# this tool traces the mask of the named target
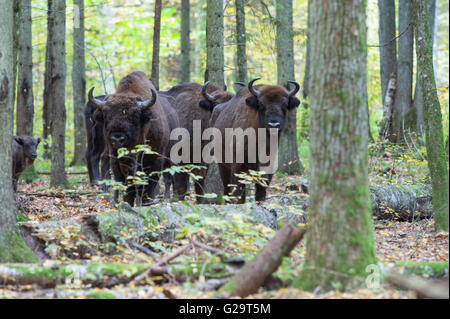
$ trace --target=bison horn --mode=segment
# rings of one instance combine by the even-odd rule
[[[245,86],[247,85],[243,82],[235,82],[235,84],[239,85],[244,87]]]
[[[215,102],[215,98],[206,91],[207,89],[208,84],[209,86],[209,81],[207,81],[207,83],[206,81],[202,87],[202,91],[201,92],[203,96],[204,96],[207,101],[215,103],[213,102]]]
[[[251,80],[248,84],[248,88],[251,94],[255,96],[255,97],[259,97],[260,93],[261,92],[259,92],[255,89],[253,87],[253,83],[261,78],[255,78]]]
[[[104,109],[103,108],[106,104],[106,102],[93,97],[93,92],[95,87],[92,87],[89,91],[88,95],[88,99],[91,104],[95,107],[100,110]]]
[[[138,101],[138,106],[142,108],[143,111],[146,110],[156,103],[157,96],[157,92],[152,88],[151,90],[152,94],[152,98],[151,99],[139,102]]]
[[[288,82],[294,84],[295,86],[295,88],[291,91],[290,91],[288,96],[291,97],[295,96],[298,91],[299,91],[300,87],[300,86],[297,82],[289,80],[288,81]]]

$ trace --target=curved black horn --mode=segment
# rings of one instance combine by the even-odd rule
[[[210,102],[215,102],[215,98],[206,91],[208,84],[209,86],[209,81],[208,81],[202,86],[202,90],[201,92],[202,94],[205,98],[207,100]]]
[[[295,96],[298,91],[300,90],[300,86],[297,82],[289,80],[288,81],[288,82],[294,84],[295,86],[295,88],[291,91],[290,91],[288,96],[291,97]]]
[[[154,105],[157,99],[157,93],[152,87],[151,91],[152,93],[152,97],[151,99],[139,102],[138,101],[138,106],[142,108],[142,110],[146,110],[152,106],[153,105]]]
[[[243,82],[235,82],[235,84],[239,85],[244,87],[245,86],[247,85]]]
[[[95,107],[100,110],[102,110],[106,103],[105,101],[102,101],[96,98],[94,98],[93,93],[95,87],[93,87],[89,90],[88,95],[88,99],[91,104]]]
[[[259,97],[260,93],[255,89],[253,87],[253,83],[261,78],[258,78],[260,77],[256,78],[255,78],[251,80],[248,84],[248,88],[251,94],[255,96],[255,97]]]

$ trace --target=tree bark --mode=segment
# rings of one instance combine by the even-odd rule
[[[395,1],[389,0],[378,0],[379,16],[379,32],[380,54],[380,70],[382,94],[382,100],[383,106],[386,95],[388,83],[391,76],[391,74],[397,74],[397,57],[396,40],[394,39],[396,35],[395,8]],[[394,132],[390,129],[386,134],[391,142],[395,142]]]
[[[310,89],[311,120],[310,135],[310,190],[309,217],[306,247],[306,257],[303,269],[293,285],[310,290],[320,287],[325,290],[336,288],[345,289],[361,283],[361,279],[366,277],[365,267],[376,262],[372,221],[369,200],[367,161],[367,99],[366,60],[367,56],[366,33],[366,0],[343,1],[311,1],[311,57],[311,83],[315,83]]]
[[[413,29],[411,25],[412,16],[411,11],[411,0],[399,0],[398,5],[399,20],[398,25],[399,33],[408,30],[398,38],[398,53],[397,76],[397,85],[394,108],[394,132],[396,135],[397,142],[404,143],[404,130],[409,128],[409,123],[405,123],[405,115],[410,111],[412,104],[412,85],[413,63]]]
[[[239,296],[243,298],[251,294],[256,293],[263,284],[267,277],[277,270],[284,256],[288,256],[305,234],[306,230],[305,228],[298,228],[288,223],[283,226],[275,235],[272,239],[268,241],[257,257],[252,261],[246,264],[243,269],[232,278],[223,288],[219,291],[229,293],[233,296]]]
[[[15,107],[16,103],[17,82],[18,62],[19,40],[20,18],[20,0],[13,0],[14,4],[13,9],[14,18],[13,37],[13,66],[14,64],[13,71],[13,81],[12,85],[13,89],[13,108]]]
[[[0,142],[0,179],[2,182],[0,186],[0,201],[1,205],[0,220],[0,262],[33,262],[38,260],[25,243],[18,230],[17,223],[16,210],[12,185],[12,149],[13,117],[14,111],[13,104],[14,90],[13,92],[14,66],[14,40],[13,36],[14,24],[14,19],[13,2],[9,0],[0,0],[0,21],[2,21],[2,32],[0,32]]]
[[[424,121],[426,141],[427,157],[432,183],[434,217],[436,230],[449,230],[449,173],[446,160],[443,133],[441,108],[437,93],[433,64],[432,45],[430,26],[428,19],[428,10],[425,0],[413,0],[414,24],[418,70],[418,79],[423,101]]]
[[[73,87],[73,100],[74,122],[74,156],[71,165],[80,165],[85,163],[86,141],[86,133],[84,121],[84,107],[86,103],[86,85],[85,62],[84,11],[84,0],[74,0],[74,18],[73,51],[72,83]]]
[[[289,88],[288,80],[295,81],[295,67],[293,47],[293,39],[294,35],[293,26],[293,15],[292,0],[277,0],[276,5],[276,9],[277,21],[276,25],[277,35],[277,72],[278,84]],[[298,175],[303,174],[304,170],[299,158],[298,153],[296,119],[297,108],[287,111],[286,123],[280,138],[278,166],[279,170],[290,175]]]
[[[154,26],[153,39],[152,62],[152,70],[150,79],[154,85],[157,90],[159,90],[159,57],[160,41],[161,19],[161,13],[162,7],[161,0],[155,0],[155,5]]]
[[[182,0],[181,3],[181,52],[180,75],[180,82],[190,82],[190,50],[191,52],[190,43],[190,0]]]
[[[224,78],[224,33],[223,0],[207,0],[207,10],[206,33],[207,55],[207,69],[208,79],[212,85],[214,85],[222,89],[225,87]]]
[[[212,84],[223,89],[225,88],[224,77],[224,35],[223,0],[207,0],[206,34],[207,58],[207,68],[205,71],[205,81],[208,80]],[[207,176],[205,178],[205,194],[210,193],[214,193],[220,196],[224,192],[217,162],[214,162],[209,165]],[[201,199],[201,203],[210,202],[212,200]],[[216,202],[215,198],[212,202]]]
[[[52,138],[51,155],[51,160],[52,164],[51,171],[51,186],[55,187],[59,186],[63,187],[67,186],[67,181],[65,171],[65,132],[66,120],[65,97],[66,64],[65,59],[65,51],[66,47],[65,38],[65,29],[66,23],[65,19],[66,7],[66,0],[52,0],[52,5],[50,9],[54,24],[54,33],[50,40],[52,44],[49,56],[52,72],[50,77],[49,94],[50,105],[52,106],[51,115],[51,134]]]
[[[43,128],[44,150],[44,158],[49,159],[50,157],[50,151],[49,147],[48,138],[51,133],[51,122],[52,106],[50,96],[50,91],[52,80],[51,81],[53,72],[52,69],[53,64],[51,62],[50,57],[53,45],[52,40],[54,36],[54,17],[52,14],[51,9],[53,5],[53,0],[48,0],[47,23],[47,34],[46,49],[45,66],[44,81],[43,104]]]
[[[16,123],[16,135],[24,135],[33,136],[34,103],[33,90],[33,78],[32,43],[32,32],[31,9],[31,0],[19,1],[19,19],[18,42],[18,79],[17,100]],[[33,164],[20,176],[28,182],[30,182],[38,177]]]
[[[237,68],[236,81],[247,83],[248,82],[247,67],[246,42],[245,14],[245,4],[246,0],[235,0],[236,18],[236,32],[237,52],[236,50]]]
[[[417,65],[416,79],[416,83],[414,95],[414,105],[416,113],[416,131],[419,137],[423,136],[425,128],[424,129],[423,108],[423,99],[420,85],[418,85],[419,81],[418,75],[419,71],[418,69],[419,65]],[[435,43],[437,31],[437,0],[427,0],[428,16],[431,35],[431,39],[433,48],[432,52],[434,58],[435,55]]]

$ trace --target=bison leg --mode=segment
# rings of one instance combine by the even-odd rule
[[[219,170],[221,178],[223,183],[224,189],[224,194],[227,195],[231,195],[231,188],[229,185],[231,181],[231,173],[230,169],[226,166],[222,164],[219,164]]]
[[[180,200],[184,200],[185,196],[187,192],[187,188],[189,183],[189,175],[186,173],[178,173],[173,176],[173,181],[174,197],[178,198]]]
[[[170,188],[172,184],[173,180],[173,176],[167,173],[166,172],[163,176],[165,188],[165,193],[164,197],[167,199],[170,198]]]
[[[267,187],[265,187],[258,183],[255,183],[255,199],[257,202],[260,201],[264,201],[266,198],[266,191]],[[266,181],[269,186],[273,175],[264,175],[263,177],[268,179]]]

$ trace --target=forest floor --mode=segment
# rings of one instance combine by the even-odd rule
[[[150,266],[156,262],[155,258],[129,245],[132,234],[123,229],[110,248],[105,244],[91,244],[87,238],[79,233],[83,217],[102,214],[114,214],[118,209],[110,207],[98,188],[88,187],[86,176],[81,175],[76,178],[73,189],[67,190],[50,189],[47,180],[37,180],[30,184],[20,183],[17,198],[19,208],[23,215],[20,220],[26,224],[38,224],[55,221],[58,226],[46,234],[35,234],[45,245],[48,258],[42,265],[87,264],[111,263],[124,264],[144,264]],[[42,287],[38,284],[0,286],[0,298],[216,298],[217,294],[213,287],[219,280],[207,276],[206,264],[220,261],[216,254],[193,245],[170,262],[182,265],[196,265],[188,277],[181,280],[164,276],[148,277],[138,281],[133,280],[108,287],[95,287],[89,284],[66,283],[50,288]],[[145,246],[159,256],[166,256],[181,246],[189,244],[193,238],[209,247],[235,257],[251,260],[274,234],[275,230],[239,216],[227,221],[208,219],[206,228],[196,222],[179,230],[183,234],[170,241],[164,241],[159,238],[140,241],[140,245]],[[432,218],[406,222],[392,220],[374,220],[376,251],[378,261],[387,267],[397,265],[401,262],[446,262],[448,268],[449,252],[449,232],[434,232]],[[325,293],[303,291],[289,287],[289,283],[295,278],[305,257],[305,241],[302,240],[274,274],[275,280],[247,298],[416,298],[415,292],[399,290],[384,282],[376,289],[364,288],[343,293],[337,290]],[[386,152],[377,156],[372,156],[369,161],[370,185],[406,185],[427,183],[427,167],[420,158],[407,158]],[[266,207],[275,206],[290,210],[277,200],[277,194],[286,193],[290,185],[299,185],[307,180],[296,176],[275,176],[272,182]],[[295,190],[289,191],[288,196],[307,199],[307,194]],[[166,219],[154,226],[153,230],[163,227]],[[154,205],[172,205],[168,202]],[[90,249],[86,254],[86,244]],[[194,203],[193,199],[188,199],[190,203]],[[446,275],[448,281],[448,269]]]

